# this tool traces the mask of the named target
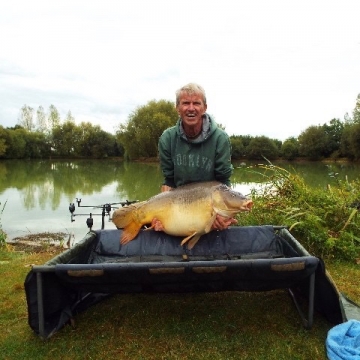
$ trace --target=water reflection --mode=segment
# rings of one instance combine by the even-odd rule
[[[82,199],[81,205],[92,206],[131,200],[145,200],[159,192],[162,179],[161,171],[157,163],[128,163],[115,160],[27,161],[14,161],[0,161],[0,200],[1,204],[7,203],[1,218],[2,227],[11,238],[29,233],[52,231],[74,232],[76,239],[80,239],[87,232],[86,219],[89,213],[102,212],[92,208],[76,208],[75,214],[83,213],[84,217],[76,217],[73,224],[70,220],[69,204],[75,202],[76,198]],[[355,179],[359,173],[360,165],[348,164],[344,165],[336,164],[328,165],[316,163],[292,164],[284,163],[278,165],[302,175],[311,186],[325,186],[334,179],[328,175],[337,171],[337,179]],[[233,187],[245,195],[249,194],[252,188],[258,188],[266,179],[266,171],[258,167],[256,163],[249,163],[245,165],[234,163],[235,170],[232,179]],[[98,229],[101,225],[101,218],[94,218],[94,229]],[[107,229],[114,226],[111,224],[106,224]]]
[[[96,208],[77,208],[75,213],[84,213],[84,218],[76,216],[74,224],[70,222],[69,204],[75,202],[76,198],[82,199],[81,204],[87,206],[99,205],[128,200],[144,200],[158,193],[160,188],[162,177],[158,164],[125,163],[120,161],[111,160],[101,161],[84,160],[68,161],[8,161],[0,162],[0,201],[3,205],[7,201],[5,209],[1,217],[2,226],[10,238],[31,233],[53,231],[74,232],[80,239],[87,231],[86,218],[89,214],[99,212]],[[94,229],[101,226],[101,218],[94,218]],[[111,223],[106,226],[113,226]]]
[[[101,192],[103,188],[116,182],[116,190],[113,194],[114,197],[133,198],[145,199],[157,193],[159,189],[162,178],[157,164],[124,163],[119,161],[85,161],[67,162],[63,161],[55,162],[46,161],[32,162],[13,161],[0,163],[1,174],[0,189],[0,195],[10,188],[14,188],[21,192],[24,208],[30,209],[36,206],[44,208],[46,204],[51,204],[51,209],[58,208],[62,195],[70,199],[77,197],[80,193],[84,196]]]

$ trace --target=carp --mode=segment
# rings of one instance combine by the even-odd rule
[[[218,182],[210,181],[189,184],[164,192],[158,194],[145,201],[132,204],[115,210],[111,219],[118,229],[123,229],[122,235],[120,240],[121,244],[126,244],[135,238],[139,232],[142,226],[153,223],[151,222],[155,218],[162,222],[165,233],[176,236],[185,236],[180,245],[187,243],[190,250],[196,243],[202,235],[210,232],[217,214],[229,218],[242,211],[250,211],[253,204],[252,200],[233,190],[229,187]]]

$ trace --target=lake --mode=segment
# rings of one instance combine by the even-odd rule
[[[145,200],[159,192],[162,181],[162,175],[158,163],[148,163],[126,162],[110,159],[108,160],[74,160],[60,161],[56,160],[28,161],[18,160],[0,161],[0,211],[4,209],[0,218],[3,230],[8,234],[8,239],[40,232],[62,232],[74,234],[75,241],[80,240],[88,231],[86,220],[92,213],[94,223],[93,230],[101,228],[101,219],[102,205],[110,203],[113,207],[120,206],[114,203],[126,201]],[[327,184],[335,182],[331,175],[336,173],[337,179],[343,180],[347,179],[352,180],[360,175],[360,164],[316,163],[307,162],[305,163],[276,163],[281,167],[300,174],[310,186],[326,188]],[[260,162],[245,163],[234,162],[234,173],[231,180],[234,188],[244,194],[249,194],[252,188],[257,187],[266,180],[263,170],[257,166]],[[71,214],[68,206],[75,203],[75,221],[71,221]],[[105,228],[115,228],[106,215],[105,220]],[[76,199],[81,200],[79,208]]]

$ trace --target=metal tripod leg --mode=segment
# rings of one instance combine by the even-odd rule
[[[308,314],[307,319],[305,316],[299,304],[293,291],[289,288],[288,291],[298,311],[303,322],[305,328],[310,330],[313,324],[314,305],[315,283],[315,271],[314,273],[310,275],[309,282],[309,294],[308,303],[309,301],[308,310]]]

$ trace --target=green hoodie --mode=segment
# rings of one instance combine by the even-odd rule
[[[208,114],[204,114],[202,132],[199,137],[193,140],[187,139],[182,128],[181,119],[179,119],[176,125],[165,130],[161,136],[158,143],[161,169],[165,179],[164,184],[174,188],[187,183],[203,181],[211,181],[215,180],[230,186],[230,179],[233,169],[231,162],[231,147],[230,140],[226,132],[222,130]]]

